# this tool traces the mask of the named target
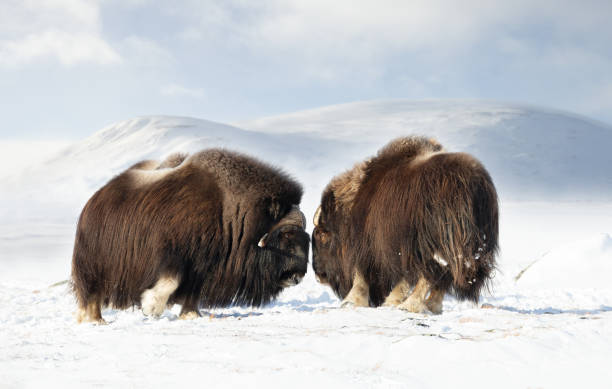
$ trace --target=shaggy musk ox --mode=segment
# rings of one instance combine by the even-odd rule
[[[394,140],[378,152],[376,156],[355,166],[350,170],[334,178],[323,192],[321,204],[314,217],[313,246],[313,269],[320,282],[329,284],[345,305],[366,306],[397,306],[408,311],[441,313],[444,294],[451,291],[458,299],[478,300],[481,290],[487,283],[495,266],[495,258],[498,248],[498,200],[492,180],[483,166],[469,154],[444,152],[440,144],[433,140],[420,137],[407,137]]]
[[[280,171],[245,155],[218,149],[209,149],[190,156],[175,154],[163,162],[143,161],[126,170],[97,191],[84,207],[78,223],[72,265],[73,286],[78,302],[77,321],[103,322],[100,307],[108,305],[122,309],[137,305],[148,315],[160,316],[168,304],[182,304],[181,318],[199,317],[198,307],[220,307],[234,304],[259,306],[268,303],[284,288],[299,283],[306,272],[310,236],[305,231],[305,219],[298,207],[302,196],[302,187]]]

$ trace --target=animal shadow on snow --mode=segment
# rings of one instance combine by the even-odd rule
[[[293,299],[288,301],[276,301],[268,306],[271,308],[290,308],[295,311],[300,312],[311,312],[321,308],[331,308],[337,306],[338,300],[330,296],[330,294],[326,291],[319,294],[321,295],[315,297],[309,296],[304,300]]]
[[[593,315],[605,313],[612,312],[612,307],[602,305],[597,309],[562,309],[551,307],[540,308],[532,309],[522,309],[510,306],[500,305],[502,306],[496,306],[497,309],[504,310],[521,314],[538,315],[545,315],[543,314],[552,315],[564,314],[585,315]]]

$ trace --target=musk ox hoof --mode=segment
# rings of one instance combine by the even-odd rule
[[[160,317],[163,312],[163,310],[159,310],[155,308],[158,308],[154,306],[143,306],[142,309],[143,314],[146,316]]]
[[[200,318],[201,316],[198,311],[190,311],[188,312],[181,312],[180,316],[179,317],[180,320],[192,320]]]
[[[382,307],[398,307],[402,302],[402,300],[398,298],[399,299],[390,299],[388,297],[382,305]]]
[[[79,310],[76,314],[76,319],[78,324],[85,323],[89,323],[97,325],[104,325],[109,324],[101,317],[93,317],[83,310]]]
[[[355,306],[354,302],[343,300],[340,305],[341,308],[354,308]]]
[[[438,315],[442,313],[443,311],[443,306],[441,302],[433,302],[429,301],[425,303],[427,308],[431,313]]]
[[[369,307],[369,304],[367,300],[361,299],[346,299],[341,302],[341,308],[350,308],[365,307]]]
[[[158,317],[165,311],[167,305],[169,296],[176,290],[179,284],[179,280],[178,277],[161,277],[153,287],[144,291],[141,296],[141,304],[143,315]]]
[[[402,304],[398,305],[398,308],[409,312],[415,313],[419,313],[424,314],[429,312],[429,310],[425,304],[421,301],[417,301],[409,299],[405,300]]]
[[[161,301],[155,294],[152,290],[148,290],[143,293],[141,297],[141,301],[142,311],[145,316],[150,316],[159,317],[164,311],[166,307],[165,301]]]

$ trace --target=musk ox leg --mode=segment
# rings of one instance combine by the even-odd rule
[[[179,280],[178,276],[162,276],[156,283],[153,288],[144,291],[141,296],[141,304],[142,310],[145,315],[159,317],[164,311],[170,295],[179,287]]]
[[[184,320],[190,320],[197,319],[201,317],[201,315],[199,312],[199,310],[192,310],[186,311],[182,310],[180,314],[179,319]]]
[[[184,301],[179,317],[182,320],[192,320],[201,317],[198,307],[198,303],[197,299],[190,296]]]
[[[410,291],[410,286],[405,279],[400,280],[396,285],[390,293],[386,298],[382,306],[389,307],[393,307],[397,306],[407,299]]]
[[[432,288],[429,296],[425,302],[427,309],[434,314],[441,314],[443,310],[443,305],[442,303],[445,293],[443,290]]]
[[[407,299],[398,306],[400,309],[415,313],[424,313],[428,311],[428,309],[425,303],[425,299],[430,289],[430,285],[425,278],[421,276],[418,281],[411,294]]]
[[[344,299],[341,304],[342,307],[369,307],[369,286],[359,271],[356,271],[353,278],[353,282],[352,287],[348,294]]]
[[[96,297],[92,299],[87,303],[85,307],[79,307],[79,308],[76,314],[76,318],[78,323],[87,323],[106,324],[106,321],[102,318],[101,311],[101,303],[100,299]]]

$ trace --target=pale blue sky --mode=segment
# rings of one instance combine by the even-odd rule
[[[429,1],[269,0],[254,1],[58,0],[0,0],[0,138],[52,139],[82,138],[110,123],[140,115],[158,114],[192,116],[226,123],[338,103],[382,98],[439,99],[452,98],[485,99],[532,104],[570,111],[612,124],[612,1]]]

